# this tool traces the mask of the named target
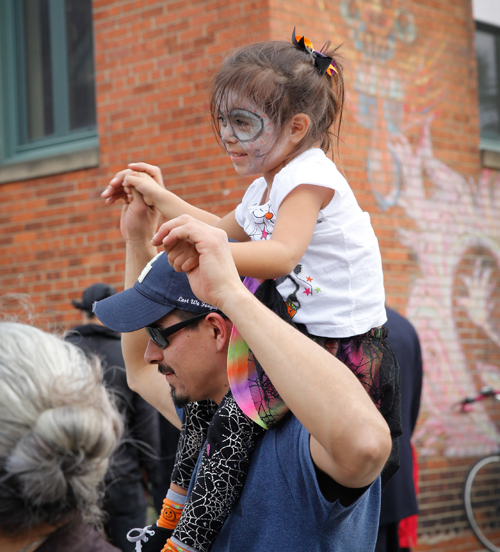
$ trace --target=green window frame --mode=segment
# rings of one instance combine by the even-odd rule
[[[500,151],[500,28],[483,22],[476,22],[476,52],[478,68],[478,84],[480,119],[481,149],[486,150]]]
[[[98,165],[98,136],[96,120],[96,103],[94,85],[94,63],[91,0],[1,0],[0,5],[0,75],[2,82],[0,89],[0,176],[0,182],[36,177]]]

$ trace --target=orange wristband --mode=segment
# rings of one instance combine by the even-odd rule
[[[167,498],[163,499],[163,505],[157,524],[160,527],[168,529],[175,529],[180,518],[183,510],[184,506],[173,501]]]
[[[167,541],[161,552],[184,552],[187,550],[181,546],[178,546],[173,543],[169,538]]]

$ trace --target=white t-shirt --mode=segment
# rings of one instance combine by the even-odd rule
[[[335,190],[334,197],[325,209],[320,210],[312,238],[307,250],[294,271],[284,278],[277,279],[277,289],[287,303],[294,322],[304,323],[312,335],[341,338],[362,334],[386,322],[385,299],[381,257],[378,242],[370,222],[369,214],[361,210],[350,187],[333,162],[319,148],[313,148],[296,157],[275,176],[268,202],[261,204],[267,185],[263,177],[256,180],[249,187],[235,213],[236,219],[250,238],[254,241],[270,239],[281,203],[291,191],[301,184],[317,185]]]

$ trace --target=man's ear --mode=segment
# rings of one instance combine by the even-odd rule
[[[230,339],[232,324],[228,320],[218,313],[209,313],[205,319],[206,322],[210,325],[210,329],[213,333],[213,337],[217,352],[222,352],[226,350]]]
[[[293,116],[290,125],[290,132],[291,140],[295,143],[299,143],[304,137],[307,133],[311,123],[309,116],[303,113],[300,113]]]

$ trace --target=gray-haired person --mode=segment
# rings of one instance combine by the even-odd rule
[[[122,432],[122,421],[103,383],[100,364],[97,358],[89,359],[81,350],[57,337],[27,325],[8,322],[0,322],[0,550],[6,552],[117,552],[116,548],[109,544],[97,529],[102,519],[98,505],[101,492],[99,487],[108,467],[109,459],[116,447]]]

